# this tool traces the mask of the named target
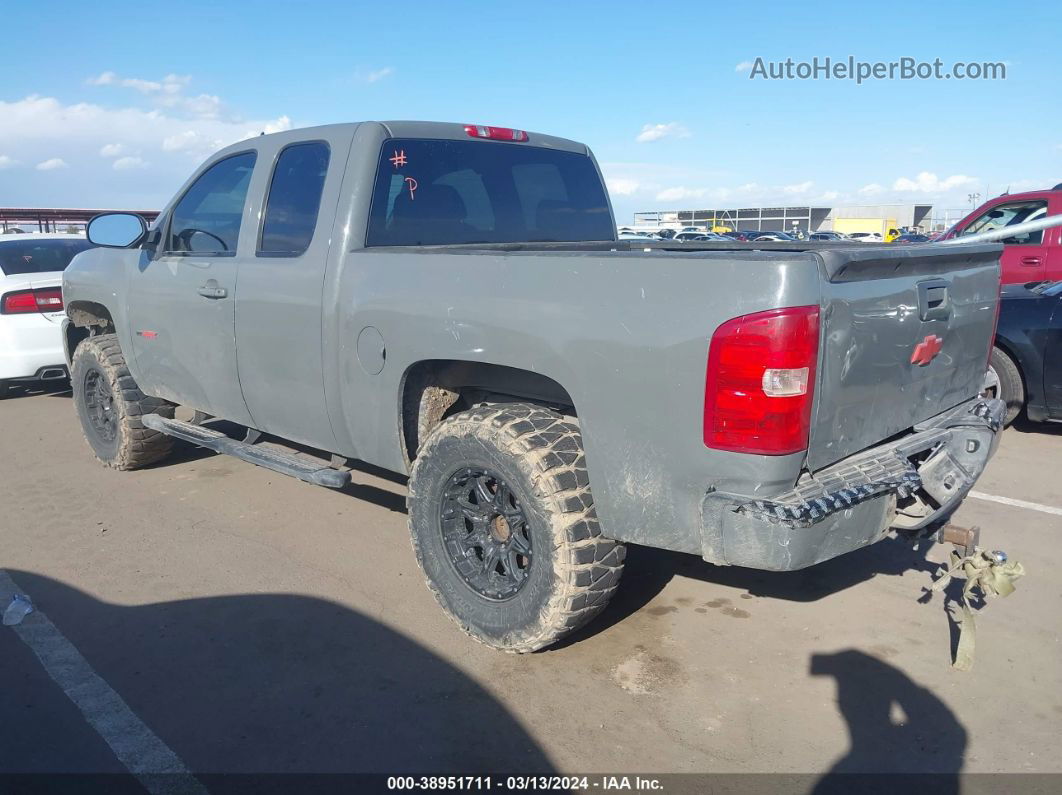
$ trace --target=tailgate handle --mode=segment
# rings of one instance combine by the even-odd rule
[[[918,284],[920,318],[924,321],[943,319],[947,319],[950,315],[951,308],[948,293],[948,283],[944,280],[929,280]]]

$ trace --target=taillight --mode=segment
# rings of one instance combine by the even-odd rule
[[[528,135],[525,131],[501,127],[478,125],[465,125],[464,130],[468,136],[496,140],[523,142],[528,141]]]
[[[63,307],[63,301],[61,289],[56,287],[33,290],[28,290],[6,293],[0,300],[0,314],[21,314],[37,312],[44,313],[61,311]]]
[[[815,305],[772,310],[738,317],[721,324],[713,334],[709,348],[705,395],[703,436],[705,445],[711,448],[735,452],[780,455],[802,451],[808,447],[819,338],[819,308]]]

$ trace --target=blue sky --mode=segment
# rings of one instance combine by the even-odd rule
[[[730,14],[715,5],[575,2],[516,3],[304,1],[298,4],[240,0],[152,4],[109,2],[91,11],[84,2],[51,1],[46,10],[29,2],[5,6],[0,65],[0,205],[159,207],[211,150],[259,131],[363,119],[409,118],[498,124],[557,134],[590,143],[607,175],[621,223],[635,210],[905,200],[962,208],[970,191],[986,195],[1062,183],[1062,120],[1057,93],[1062,67],[1062,3],[1033,1],[1018,8],[995,2],[888,3],[762,2]],[[849,57],[864,61],[921,60],[1006,62],[1006,81],[767,81],[749,78],[748,61]]]

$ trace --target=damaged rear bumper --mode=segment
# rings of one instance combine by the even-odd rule
[[[793,490],[769,499],[757,499],[717,492],[707,494],[703,506],[702,535],[703,557],[711,562],[772,570],[790,570],[803,568],[878,541],[891,529],[916,530],[948,517],[971,489],[998,446],[1005,408],[1003,401],[977,398],[914,427],[913,432],[858,454],[812,474],[806,472]]]

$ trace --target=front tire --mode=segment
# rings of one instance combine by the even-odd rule
[[[1004,420],[1004,426],[1009,426],[1016,418],[1024,408],[1025,398],[1025,392],[1021,374],[1013,360],[998,347],[993,347],[990,357],[988,372],[986,374],[985,393],[992,397],[1002,400],[1006,403],[1007,408]]]
[[[169,418],[173,417],[174,406],[167,401],[145,395],[137,385],[129,371],[116,334],[104,334],[86,338],[78,346],[74,354],[71,372],[71,386],[75,405],[86,440],[98,460],[110,467],[121,470],[134,470],[162,460],[172,451],[173,438],[143,426],[141,419],[144,414],[156,413]]]
[[[468,634],[491,647],[511,652],[530,652],[548,646],[588,622],[603,609],[615,591],[622,572],[625,546],[601,535],[589,485],[578,421],[532,404],[501,404],[474,408],[445,420],[430,434],[418,452],[409,482],[409,523],[413,547],[430,589],[447,614]]]

